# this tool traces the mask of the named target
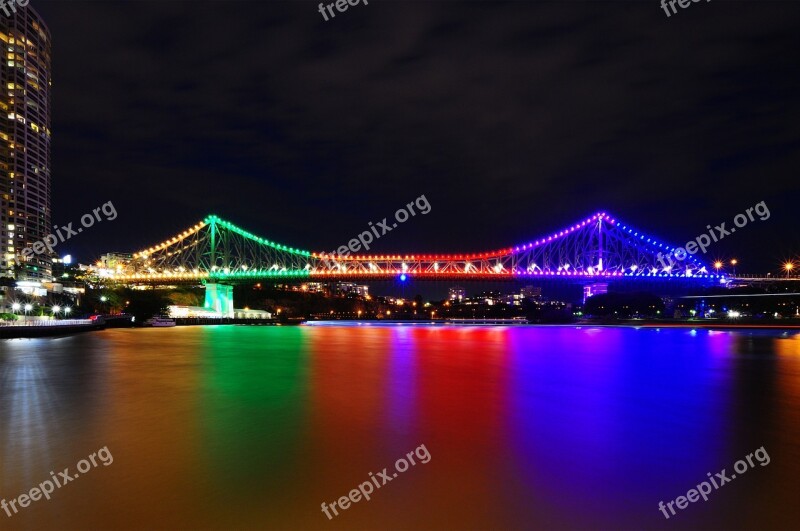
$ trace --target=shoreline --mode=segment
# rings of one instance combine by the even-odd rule
[[[448,322],[441,320],[395,320],[391,321],[377,320],[334,320],[330,321],[312,321],[288,323],[271,322],[249,323],[230,322],[226,323],[188,323],[169,328],[192,326],[240,326],[244,325],[257,326],[340,326],[344,327],[359,326],[432,326],[446,328],[481,327],[563,327],[580,328],[584,327],[603,328],[632,328],[659,329],[663,328],[696,330],[745,331],[749,330],[800,331],[800,324],[774,324],[707,322],[675,322],[641,321],[553,323],[491,322]],[[18,326],[0,327],[0,340],[11,339],[29,339],[66,336],[118,327],[108,327],[103,324],[83,324],[81,325],[49,326]],[[130,327],[138,329],[149,329],[153,327]]]
[[[607,327],[614,328],[618,327],[635,328],[673,328],[723,330],[800,330],[800,323],[792,324],[772,324],[709,322],[700,322],[682,321],[672,322],[650,321],[640,321],[598,322],[583,321],[571,323],[489,323],[448,322],[441,320],[395,320],[391,321],[379,320],[333,320],[323,321],[307,321],[306,326],[333,326],[340,324],[344,326],[361,325],[393,326],[404,325],[416,325],[452,327],[477,326],[510,326],[517,327],[521,326],[550,327]]]
[[[53,337],[96,331],[105,329],[105,324],[79,324],[75,325],[28,326],[20,325],[0,327],[0,339],[13,339],[30,338]]]

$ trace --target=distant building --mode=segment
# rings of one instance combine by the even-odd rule
[[[272,319],[272,313],[262,310],[240,309],[234,309],[232,315],[225,315],[215,310],[203,307],[172,305],[168,307],[169,316],[173,318],[187,318],[216,319],[224,317],[228,317],[240,319]]]
[[[67,274],[67,270],[72,268],[72,257],[68,255],[61,258],[52,257],[52,276],[54,280],[58,280],[64,277],[65,274]]]
[[[584,286],[584,302],[589,298],[595,295],[604,294],[608,293],[608,284],[604,283],[597,283]]]
[[[0,63],[0,155],[0,244],[3,248],[0,254],[0,275],[16,278],[23,281],[51,281],[51,255],[46,249],[38,254],[23,251],[37,244],[36,249],[42,251],[41,242],[54,230],[51,220],[51,38],[48,28],[32,5],[17,9],[13,16],[0,15],[0,38],[3,48],[3,59]]]
[[[113,269],[118,266],[125,266],[133,259],[133,255],[129,253],[108,253],[101,256],[99,261],[102,268],[109,269]]]
[[[317,282],[311,282],[302,285],[300,289],[302,291],[310,293],[326,293],[327,289],[325,284]]]
[[[466,297],[466,290],[461,287],[451,287],[449,290],[449,297],[448,297],[450,301],[455,301],[462,302]]]
[[[341,282],[336,284],[335,290],[340,293],[347,294],[354,294],[364,298],[367,298],[369,294],[369,286],[365,285],[359,285],[352,283],[345,283]]]
[[[506,305],[520,306],[522,305],[522,301],[526,298],[521,294],[511,294],[503,297],[502,300]]]
[[[542,288],[537,286],[526,286],[521,289],[520,293],[524,299],[528,299],[535,300],[541,299],[542,295]]]

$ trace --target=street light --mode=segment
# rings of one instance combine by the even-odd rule
[[[718,272],[723,267],[723,263],[720,261],[716,261],[714,264],[714,266]]]
[[[100,299],[101,302],[107,302],[108,298],[105,296],[101,296]]]
[[[15,312],[20,310],[21,309],[21,305],[20,304],[15,302],[15,303],[12,304],[12,310]]]
[[[68,306],[64,308],[64,311],[65,315],[70,313],[71,311],[71,307],[68,307]]]
[[[792,262],[788,262],[784,264],[784,270],[785,268],[787,278],[789,278],[790,274],[794,267],[794,265]]]
[[[733,274],[734,278],[736,276],[736,272],[735,268],[738,262],[738,260],[734,258],[730,262],[733,267]]]
[[[60,312],[61,311],[61,307],[57,305],[56,305],[52,307],[52,312],[54,315]]]

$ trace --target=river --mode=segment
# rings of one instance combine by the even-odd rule
[[[800,333],[579,327],[466,327],[330,325],[283,327],[233,326],[111,330],[59,338],[0,341],[0,498],[10,501],[69,469],[70,477],[84,458],[80,474],[44,498],[0,515],[1,529],[625,529],[786,529],[800,521],[796,490],[800,481]],[[708,495],[666,517],[659,509],[725,468],[729,477],[737,461],[748,456],[754,464]],[[328,515],[321,508],[349,494],[351,498]],[[401,457],[407,469],[397,473]]]

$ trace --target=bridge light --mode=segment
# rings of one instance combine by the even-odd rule
[[[399,276],[401,282],[403,282],[407,281],[407,276],[404,272],[404,274],[401,274],[400,277]]]

